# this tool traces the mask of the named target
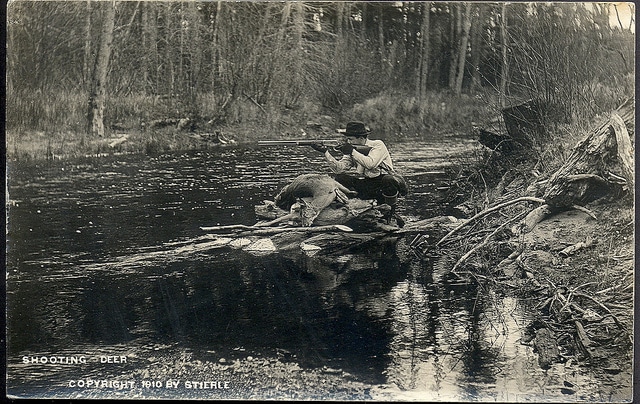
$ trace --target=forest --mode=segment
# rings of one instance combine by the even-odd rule
[[[547,124],[585,125],[593,116],[616,107],[634,92],[634,5],[630,3],[343,2],[111,1],[15,1],[8,4],[7,47],[7,149],[10,154],[37,154],[37,143],[47,142],[47,153],[67,154],[73,149],[90,148],[94,139],[125,132],[143,134],[142,143],[162,124],[188,123],[188,131],[227,131],[240,140],[300,133],[306,122],[328,117],[332,126],[354,119],[366,120],[383,137],[407,138],[433,136],[447,132],[465,132],[473,124],[499,112],[500,108],[532,99],[543,101]]]

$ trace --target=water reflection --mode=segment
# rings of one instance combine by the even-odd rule
[[[299,173],[326,170],[313,151],[234,148],[149,157],[133,156],[60,162],[34,167],[10,167],[9,186],[10,199],[7,266],[9,365],[13,385],[25,387],[54,376],[26,371],[18,364],[21,354],[68,352],[78,348],[99,352],[106,346],[121,346],[133,355],[166,346],[188,348],[198,360],[214,353],[224,357],[253,354],[282,355],[304,367],[337,367],[370,384],[385,384],[435,400],[487,399],[513,400],[508,391],[540,392],[532,355],[517,339],[528,309],[517,302],[465,287],[444,287],[430,263],[419,260],[407,248],[406,241],[393,238],[353,244],[325,255],[283,254],[255,255],[201,239],[200,226],[256,222],[252,207],[271,197]],[[434,189],[446,179],[439,173],[453,155],[467,147],[463,141],[444,152],[441,147],[394,145],[397,165],[406,172],[412,192],[401,206],[401,214],[422,218],[447,213]],[[73,368],[64,377],[84,377],[85,368]]]
[[[140,337],[160,343],[178,342],[187,346],[222,350],[240,346],[252,352],[272,351],[276,347],[296,354],[298,360],[305,366],[332,365],[362,375],[372,383],[381,383],[391,331],[377,320],[385,315],[371,316],[366,308],[379,306],[378,297],[384,297],[388,290],[403,277],[397,265],[382,265],[374,258],[352,260],[338,264],[338,270],[309,257],[301,256],[300,263],[278,257],[255,257],[243,252],[223,251],[219,254],[171,262],[160,268],[146,265],[145,260],[138,260],[140,271],[125,276],[98,270],[56,282],[55,288],[66,293],[44,293],[34,305],[32,298],[43,290],[39,282],[25,282],[12,294],[10,312],[18,314],[10,319],[10,343],[13,352],[41,348],[44,341],[48,347],[64,348],[77,343],[106,344],[124,343]],[[392,256],[391,250],[381,250],[379,254]]]

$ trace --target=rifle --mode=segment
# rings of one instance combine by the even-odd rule
[[[305,140],[272,140],[258,141],[258,146],[304,146],[319,145],[331,148],[335,151],[339,151],[339,147],[345,142],[337,139],[309,139]],[[354,149],[364,155],[368,155],[371,148],[370,146],[360,145],[353,145]]]

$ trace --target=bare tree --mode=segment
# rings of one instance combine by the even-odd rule
[[[88,105],[88,128],[87,132],[91,135],[104,136],[105,132],[104,125],[104,114],[109,64],[113,39],[113,35],[115,20],[115,2],[108,2],[104,8],[103,21],[100,37],[100,43],[95,61],[91,78]]]
[[[91,48],[91,1],[87,0],[86,3],[85,30],[84,56],[83,65],[83,83],[86,87],[89,81],[90,68]]]
[[[506,91],[508,76],[507,43],[508,39],[507,35],[507,15],[506,10],[507,2],[502,4],[500,32],[501,34],[501,40],[502,60],[500,78],[500,105],[504,108],[506,105]]]
[[[422,19],[420,31],[420,50],[416,78],[417,95],[419,100],[422,100],[426,98],[429,72],[429,66],[430,58],[429,60],[430,44],[429,40],[430,28],[430,12],[431,2],[424,2],[422,8]]]
[[[470,2],[465,5],[465,10],[462,23],[458,54],[458,61],[456,65],[457,73],[456,71],[453,90],[454,94],[461,95],[464,74],[467,49],[471,25],[471,14],[472,6]]]
[[[481,87],[480,76],[480,64],[483,47],[482,31],[484,23],[485,5],[481,4],[477,7],[477,16],[472,24],[470,38],[471,53],[470,57],[471,69],[471,91],[474,92]]]
[[[462,18],[461,11],[462,3],[454,3],[450,5],[451,18],[450,33],[450,49],[448,83],[449,89],[453,90],[455,87],[455,82],[459,57],[459,53],[455,51],[461,49],[459,47],[462,28]]]

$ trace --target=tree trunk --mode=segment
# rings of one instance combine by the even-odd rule
[[[184,91],[188,88],[186,85],[187,81],[185,77],[185,68],[184,64],[185,60],[184,56],[185,54],[185,44],[186,40],[185,37],[186,33],[184,28],[187,23],[185,19],[185,15],[187,6],[185,5],[180,6],[178,13],[178,21],[179,41],[179,45],[177,59],[177,70],[178,86],[179,92],[181,97],[185,97]]]
[[[500,104],[502,108],[506,108],[506,90],[508,71],[507,48],[507,20],[506,7],[507,3],[502,3],[501,22],[501,31],[500,29],[501,37],[502,61],[501,67],[500,82]]]
[[[417,95],[419,100],[423,100],[426,99],[429,70],[429,60],[430,44],[429,40],[430,22],[430,12],[431,2],[424,2],[422,10],[423,15],[420,32],[421,36],[421,43],[419,57],[417,80]]]
[[[470,40],[471,42],[471,92],[474,93],[481,88],[480,73],[480,64],[482,52],[482,31],[484,23],[484,4],[477,5],[478,14],[472,23],[471,36]]]
[[[155,69],[158,64],[157,33],[155,5],[150,3],[142,3],[142,49],[144,50],[142,71],[143,77],[144,91],[145,95],[157,91],[158,86],[157,79],[158,75]]]
[[[292,74],[289,86],[290,90],[285,93],[285,105],[292,107],[297,101],[299,96],[303,91],[305,74],[303,67],[303,59],[304,55],[302,51],[304,44],[305,18],[305,7],[303,2],[294,2],[293,23],[294,27],[293,52],[292,56],[294,60],[292,68]]]
[[[367,3],[363,1],[361,10],[362,18],[360,30],[360,34],[362,38],[366,38],[367,36],[367,14],[368,12]]]
[[[633,128],[634,110],[634,102],[632,98],[626,102],[607,120],[595,129],[575,147],[565,163],[550,177],[543,197],[547,204],[555,208],[566,208],[576,205],[583,205],[607,194],[613,189],[617,188],[627,192],[633,192],[633,152],[627,128]]]
[[[452,10],[451,21],[450,48],[448,84],[449,89],[452,90],[455,88],[455,81],[459,54],[454,50],[459,48],[459,42],[461,34],[461,22],[462,18],[460,8],[462,7],[462,3],[459,4],[451,4]]]
[[[343,18],[344,12],[344,8],[345,6],[343,2],[339,2],[335,3],[336,7],[335,28],[336,35],[337,35],[339,40],[343,39],[342,38],[343,28],[344,16]]]
[[[458,54],[457,71],[455,78],[454,86],[453,90],[455,95],[459,95],[461,94],[464,75],[466,56],[471,24],[471,15],[472,5],[468,2],[465,6],[465,10],[460,39],[460,45]]]
[[[91,1],[87,0],[86,5],[85,32],[84,54],[83,67],[83,81],[84,87],[88,92],[90,88],[88,86],[90,79],[90,70],[91,48]]]
[[[171,101],[174,94],[175,80],[173,55],[171,51],[173,46],[172,39],[173,35],[172,16],[173,16],[172,3],[168,2],[165,9],[165,33],[164,31],[165,39],[165,58],[164,62],[165,66],[165,85],[166,93],[170,96],[169,100]]]
[[[115,19],[115,2],[108,2],[106,5],[101,32],[99,48],[94,66],[90,85],[88,119],[88,135],[104,136],[104,113],[108,72],[112,44]]]
[[[212,56],[211,77],[211,85],[215,95],[217,92],[217,86],[220,81],[221,69],[222,69],[221,62],[221,50],[220,29],[220,25],[222,9],[222,1],[217,1],[216,6],[215,16],[212,22],[212,48],[213,52]],[[269,10],[268,5],[267,7],[267,13]]]
[[[378,45],[380,61],[381,70],[385,70],[386,68],[385,58],[386,48],[384,37],[384,25],[383,20],[384,14],[381,5],[378,5],[379,9],[378,18]]]
[[[150,76],[149,73],[150,62],[149,59],[152,53],[149,44],[149,6],[146,4],[142,4],[141,25],[142,23],[142,48],[144,53],[142,56],[142,66],[143,88],[144,93],[147,94],[148,85]]]

